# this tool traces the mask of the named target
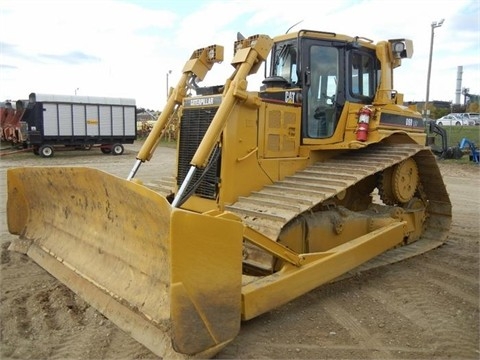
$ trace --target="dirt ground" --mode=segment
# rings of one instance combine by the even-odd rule
[[[453,204],[453,223],[449,237],[445,245],[425,254],[398,263],[367,271],[350,278],[321,287],[271,312],[244,323],[237,338],[216,357],[221,359],[479,359],[479,311],[480,167],[474,164],[439,163]],[[0,160],[0,243],[1,247],[0,340],[0,359],[158,359],[150,351],[135,341],[24,255],[6,250],[13,237],[6,228],[6,169],[10,167],[36,165],[84,165],[98,168],[122,177],[128,176],[139,145],[127,145],[123,156],[104,155],[97,148],[87,151],[59,152],[51,159],[38,158],[31,153],[3,156]],[[174,165],[174,149],[162,148],[155,155],[152,161],[142,166],[137,176],[147,183],[172,172]]]

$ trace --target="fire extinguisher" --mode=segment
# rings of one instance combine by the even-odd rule
[[[360,109],[360,110],[358,114],[358,124],[356,132],[356,140],[359,141],[366,141],[368,136],[369,122],[372,115],[372,111],[369,107],[365,106]]]

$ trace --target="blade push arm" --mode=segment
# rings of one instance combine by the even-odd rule
[[[172,115],[175,111],[177,107],[181,104],[187,93],[188,84],[196,79],[203,80],[208,71],[212,68],[215,63],[223,61],[223,47],[218,45],[213,45],[194,51],[190,58],[186,63],[183,69],[181,78],[169,97],[166,105],[155,123],[153,128],[139,152],[136,158],[137,159],[127,179],[130,180],[134,177],[141,163],[151,159],[156,148]]]

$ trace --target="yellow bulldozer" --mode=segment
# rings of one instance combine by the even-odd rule
[[[403,95],[393,89],[393,73],[403,59],[412,57],[413,45],[408,39],[378,41],[321,31],[303,30],[271,38],[266,35],[240,36],[235,40],[231,75],[221,86],[198,86],[215,64],[223,61],[224,48],[216,44],[196,50],[186,62],[178,84],[171,89],[167,103],[125,179],[98,170],[79,167],[37,167],[8,169],[8,231],[18,235],[11,247],[26,254],[146,347],[163,358],[212,357],[236,337],[243,322],[269,311],[350,272],[395,262],[440,246],[445,241],[451,223],[451,204],[432,150],[426,144],[426,125],[420,114],[403,103]],[[179,119],[176,172],[168,185],[152,189],[142,184],[140,166],[151,159],[172,116]],[[263,69],[264,79],[258,91],[247,90],[247,77]]]

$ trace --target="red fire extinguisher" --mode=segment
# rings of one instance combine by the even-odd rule
[[[369,107],[365,106],[360,109],[360,110],[358,114],[358,124],[356,132],[356,139],[359,141],[366,141],[368,136],[369,122],[372,115],[372,111]]]

